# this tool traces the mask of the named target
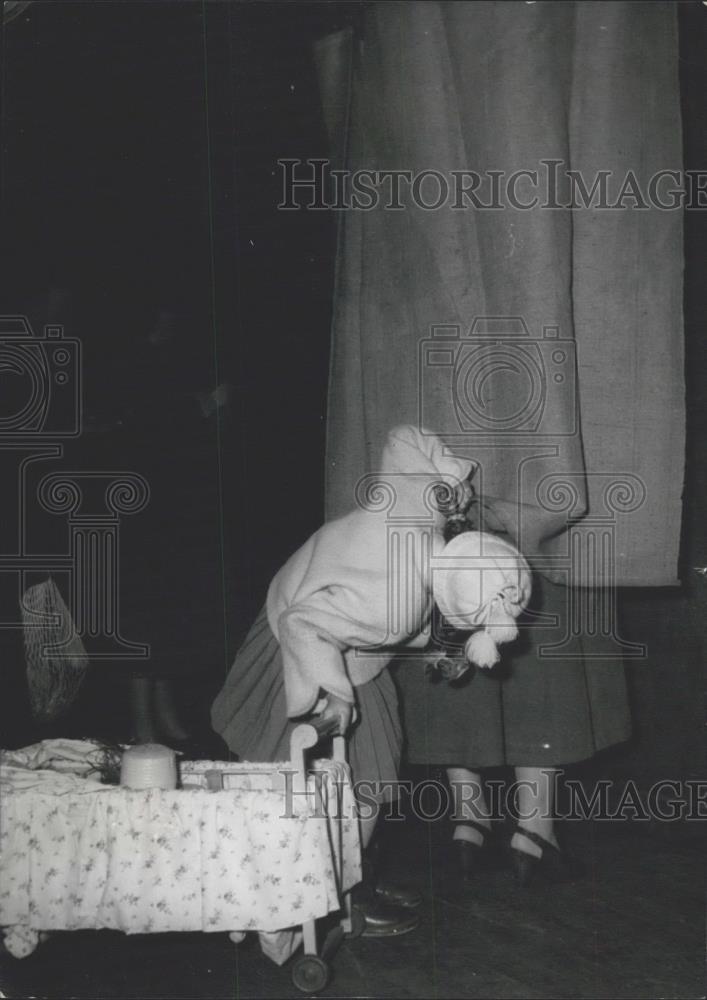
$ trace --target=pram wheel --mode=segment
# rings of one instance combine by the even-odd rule
[[[365,929],[366,925],[366,920],[364,914],[358,906],[354,905],[351,908],[351,929],[345,936],[348,940],[360,937]]]
[[[314,955],[306,955],[299,958],[295,963],[292,969],[291,978],[294,986],[303,993],[317,993],[326,987],[329,977],[329,967],[326,962]]]

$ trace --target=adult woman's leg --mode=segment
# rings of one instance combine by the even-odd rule
[[[483,847],[485,837],[484,830],[490,832],[491,821],[484,795],[481,777],[478,773],[462,767],[451,767],[446,770],[452,795],[454,831],[453,840],[464,841]]]
[[[451,816],[454,828],[452,846],[454,861],[455,876],[461,875],[463,879],[470,879],[489,866],[489,856],[488,851],[491,828],[491,820],[484,794],[482,780],[479,773],[463,767],[451,767],[446,770],[452,796],[452,811]]]
[[[518,823],[511,844],[511,858],[520,886],[526,886],[538,878],[552,882],[571,881],[584,875],[584,864],[558,842],[554,821],[554,805],[556,780],[559,772],[556,768],[516,767],[516,803],[518,814]]]
[[[515,767],[516,785],[516,804],[518,812],[518,826],[520,831],[529,831],[556,848],[559,848],[555,833],[553,815],[555,796],[555,789],[558,772],[557,768]],[[537,843],[517,831],[511,841],[511,847],[539,858],[542,854],[542,849]]]

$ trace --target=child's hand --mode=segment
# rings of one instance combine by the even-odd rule
[[[465,676],[470,668],[470,664],[466,657],[452,657],[442,656],[435,661],[427,664],[426,671],[426,675],[431,682],[435,683],[441,679],[447,680],[451,684],[459,683],[462,679],[465,681],[469,679]]]
[[[338,723],[337,735],[345,736],[354,719],[355,707],[353,703],[344,700],[328,692],[326,694],[326,704],[320,716],[323,719],[337,719]]]

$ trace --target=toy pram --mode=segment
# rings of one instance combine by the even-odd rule
[[[336,722],[315,720],[293,728],[290,744],[290,761],[273,764],[200,761],[183,763],[180,768],[183,789],[196,782],[214,792],[267,791],[283,796],[285,815],[290,817],[298,802],[304,803],[308,823],[319,821],[326,825],[331,867],[325,860],[326,873],[335,877],[336,884],[341,918],[318,947],[317,917],[302,920],[300,932],[293,929],[271,933],[259,928],[262,950],[280,965],[303,943],[303,954],[293,962],[291,976],[294,986],[304,992],[315,993],[326,986],[330,972],[328,961],[345,937],[356,937],[363,931],[364,921],[359,911],[351,905],[350,890],[361,878],[360,849],[356,811],[346,760],[345,739],[339,736],[332,736],[332,759],[308,761],[309,751],[329,736]],[[231,939],[238,943],[244,938],[244,931],[231,932]],[[311,884],[316,876],[303,876]]]
[[[137,791],[105,784],[84,775],[24,765],[9,753],[0,768],[3,800],[0,816],[0,921],[8,950],[18,958],[32,953],[44,932],[103,927],[136,934],[181,931],[229,932],[236,942],[248,931],[258,932],[264,952],[281,965],[304,940],[304,954],[293,963],[292,978],[297,989],[312,993],[325,987],[329,972],[327,961],[344,935],[362,929],[352,918],[346,895],[361,876],[359,832],[343,741],[335,736],[332,759],[307,763],[306,756],[327,733],[327,726],[318,722],[297,726],[292,733],[290,761],[274,765],[200,761],[182,763],[182,789]],[[340,913],[340,922],[318,948],[317,919]]]

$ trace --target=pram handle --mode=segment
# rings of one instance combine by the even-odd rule
[[[332,752],[332,759],[344,762],[346,761],[346,742],[344,737],[337,734],[339,720],[335,718],[323,718],[319,716],[314,716],[298,724],[292,732],[290,742],[292,759],[299,761],[303,752],[314,747],[322,740],[333,735]]]

